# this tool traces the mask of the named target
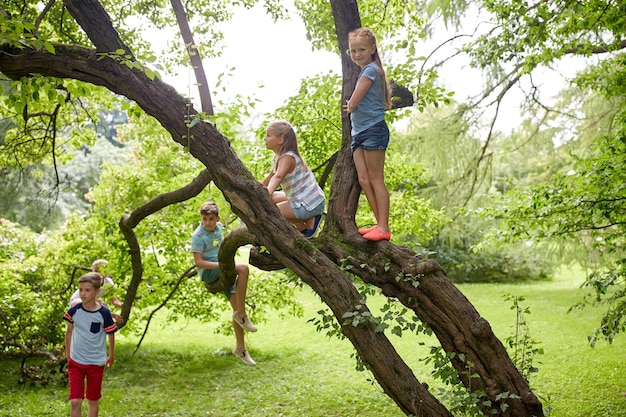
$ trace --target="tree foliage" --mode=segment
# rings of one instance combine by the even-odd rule
[[[577,259],[585,264],[591,263],[595,270],[583,286],[593,289],[595,295],[584,300],[580,307],[590,302],[607,304],[607,311],[596,333],[589,336],[593,345],[599,336],[612,341],[616,334],[626,329],[626,282],[623,267],[626,254],[623,250],[624,220],[621,215],[624,210],[624,156],[626,109],[624,82],[626,71],[626,54],[622,51],[626,46],[626,6],[621,2],[544,2],[533,4],[522,2],[485,2],[486,7],[497,17],[493,30],[498,36],[490,34],[481,37],[470,49],[476,65],[483,67],[515,66],[518,75],[529,74],[541,66],[552,66],[572,55],[584,64],[573,81],[573,88],[563,93],[561,102],[554,107],[542,102],[536,88],[528,95],[529,107],[543,114],[535,128],[542,135],[554,122],[551,135],[558,152],[572,158],[565,163],[547,168],[542,182],[511,190],[497,211],[487,212],[506,221],[502,236],[539,244],[547,239],[569,245],[575,240],[586,252]]]

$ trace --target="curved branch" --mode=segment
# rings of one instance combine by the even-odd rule
[[[207,289],[213,293],[223,292],[232,287],[237,276],[235,268],[235,257],[239,247],[256,242],[256,237],[248,231],[247,227],[244,225],[230,232],[223,240],[218,253],[218,261],[220,268],[220,275],[217,281],[207,285]]]
[[[206,170],[204,170],[186,186],[171,192],[162,194],[136,209],[130,214],[124,215],[119,222],[119,226],[126,240],[129,247],[129,251],[133,273],[125,297],[121,314],[124,320],[124,323],[128,322],[132,305],[136,297],[137,291],[143,277],[143,265],[141,255],[141,249],[139,243],[135,234],[134,229],[141,220],[169,205],[185,201],[199,194],[208,184],[211,180],[211,174]]]
[[[129,215],[128,226],[134,228],[142,220],[146,217],[170,205],[186,201],[202,192],[212,180],[211,174],[205,169],[198,174],[189,184],[176,190],[164,193],[159,195],[145,204],[137,208]]]

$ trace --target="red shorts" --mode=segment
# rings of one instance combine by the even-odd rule
[[[69,399],[81,399],[86,398],[93,401],[98,400],[101,398],[102,383],[105,366],[93,365],[83,365],[69,359],[68,364],[69,395]],[[86,393],[85,390],[85,379],[86,381]]]

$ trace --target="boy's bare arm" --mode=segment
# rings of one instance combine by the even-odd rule
[[[111,367],[113,364],[115,360],[115,334],[113,333],[108,334],[109,353],[106,364],[106,367]]]
[[[67,323],[66,333],[65,338],[65,355],[67,360],[69,361],[70,357],[70,350],[73,327],[72,323]]]
[[[202,259],[202,254],[199,252],[193,252],[194,258],[194,260],[196,267],[206,269],[215,269],[219,268],[219,263],[217,262],[209,261]]]

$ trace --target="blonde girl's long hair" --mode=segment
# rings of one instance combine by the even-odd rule
[[[385,100],[385,105],[388,110],[392,107],[391,98],[391,91],[382,62],[379,54],[378,49],[376,38],[372,31],[367,28],[357,28],[349,33],[349,39],[359,37],[365,40],[368,45],[375,47],[375,51],[372,55],[372,60],[376,62],[380,69]]]
[[[277,160],[288,151],[294,152],[300,159],[304,167],[306,168],[306,164],[299,152],[296,134],[294,128],[289,122],[282,120],[270,122],[267,128],[268,131],[277,136],[282,136],[284,140],[282,145],[279,149]]]

